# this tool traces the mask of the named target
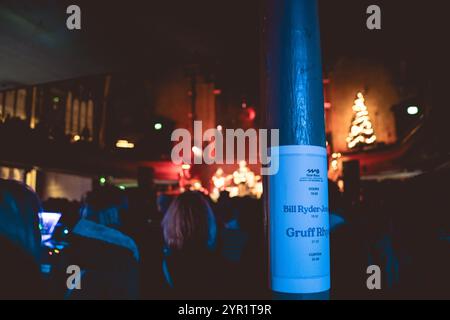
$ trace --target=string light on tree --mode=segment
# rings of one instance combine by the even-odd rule
[[[358,146],[367,145],[373,144],[377,139],[370,119],[368,110],[365,104],[365,100],[363,94],[359,92],[353,106],[354,115],[352,121],[352,125],[348,136],[346,140],[349,149],[353,149]]]

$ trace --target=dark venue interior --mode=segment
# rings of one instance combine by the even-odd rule
[[[0,284],[0,299],[110,300],[249,299],[359,299],[450,299],[450,217],[449,52],[446,46],[449,30],[445,1],[289,0],[172,1],[4,0],[0,4],[0,258]],[[280,151],[301,145],[322,150],[323,169],[309,166],[312,160],[294,161],[280,153],[280,174],[273,176],[261,174],[266,163],[251,161],[252,146],[262,149],[262,129],[280,129]],[[231,152],[234,161],[219,163],[196,162],[209,144],[196,136],[196,124],[201,122],[204,133],[208,128],[221,135],[227,161]],[[181,162],[174,161],[175,131],[193,136]],[[369,30],[367,9],[374,1],[381,10],[381,29]],[[249,132],[243,139],[245,156],[239,159],[239,142],[228,149],[228,130]],[[80,28],[69,29],[73,12],[66,11],[72,4],[80,10]],[[215,135],[213,157],[218,157],[220,145]],[[372,278],[371,266],[378,267],[381,279]],[[307,167],[307,182],[296,176]],[[297,269],[282,264],[298,262]]]

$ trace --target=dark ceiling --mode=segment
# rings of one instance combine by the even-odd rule
[[[193,63],[199,60],[213,64],[223,61],[222,57],[226,56],[226,65],[238,68],[240,60],[247,60],[255,52],[257,37],[257,15],[251,0],[243,3],[236,1],[226,2],[226,6],[206,1],[166,1],[158,3],[154,1],[127,1],[127,5],[113,1],[58,1],[54,0],[12,1],[0,1],[0,90],[11,86],[41,83],[87,75],[126,70],[141,70],[158,68],[165,65]],[[69,4],[77,4],[81,7],[82,27],[81,31],[69,31],[66,27],[66,9]]]
[[[87,75],[126,70],[157,73],[158,68],[165,66],[198,62],[214,65],[215,70],[238,87],[258,87],[259,47],[259,0],[206,1],[202,0],[180,1],[167,1],[37,0],[0,0],[0,90],[10,86],[35,84]],[[383,30],[374,32],[365,29],[365,8],[374,1],[364,0],[319,0],[324,67],[328,68],[341,56],[365,57],[397,62],[402,59],[409,59],[419,68],[427,68],[438,60],[433,57],[442,53],[440,44],[445,44],[449,28],[442,17],[446,12],[443,1],[438,0],[420,1],[376,1],[382,8]],[[82,11],[82,31],[69,31],[65,26],[67,16],[66,9],[69,4],[78,4]]]

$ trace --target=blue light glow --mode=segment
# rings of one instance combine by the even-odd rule
[[[52,236],[55,228],[58,222],[61,217],[61,213],[42,212],[38,214],[41,221],[40,229],[41,231],[41,237],[43,242],[50,239]]]

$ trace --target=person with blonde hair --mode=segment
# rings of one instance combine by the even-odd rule
[[[205,196],[198,192],[188,191],[178,196],[172,203],[162,221],[162,226],[165,245],[165,256],[163,264],[163,269],[166,281],[169,286],[175,298],[203,298],[210,299],[224,296],[224,289],[225,277],[222,271],[226,268],[216,251],[217,231],[216,218]],[[217,276],[219,271],[221,275]]]

